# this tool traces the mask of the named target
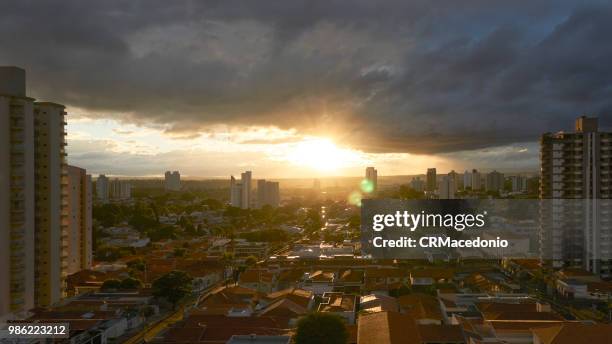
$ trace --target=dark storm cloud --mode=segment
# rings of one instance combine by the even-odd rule
[[[29,92],[34,96],[108,114],[130,122],[168,125],[168,129],[188,137],[212,124],[258,125],[297,129],[301,133],[331,134],[342,141],[370,152],[444,153],[536,140],[539,133],[569,128],[574,117],[584,113],[595,114],[609,127],[612,108],[612,6],[596,2],[535,1],[525,2],[491,1],[238,1],[4,1],[0,13],[0,64],[20,65],[28,69]]]

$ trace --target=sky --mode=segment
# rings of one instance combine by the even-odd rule
[[[163,1],[49,1],[5,0],[0,11],[0,65],[17,65],[27,70],[28,94],[36,99],[66,104],[68,113],[68,161],[91,172],[123,176],[161,176],[165,170],[180,170],[182,175],[195,178],[222,177],[252,169],[256,177],[281,178],[338,175],[362,175],[366,166],[376,166],[380,175],[422,174],[428,166],[442,171],[472,169],[512,171],[538,171],[538,138],[544,132],[571,130],[575,117],[585,114],[599,117],[601,128],[612,127],[612,5],[604,1],[496,1],[492,0],[386,1],[353,0]]]

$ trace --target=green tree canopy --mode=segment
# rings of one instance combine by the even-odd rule
[[[345,344],[348,339],[348,333],[344,322],[339,316],[327,313],[320,313],[312,313],[302,318],[298,321],[295,339],[295,344]]]
[[[138,289],[142,287],[142,282],[138,279],[130,277],[128,277],[121,281],[120,288],[122,289],[129,290]]]
[[[153,295],[157,297],[163,298],[170,302],[174,308],[179,301],[192,292],[192,277],[184,271],[174,270],[162,276],[153,282],[152,286],[153,290]]]

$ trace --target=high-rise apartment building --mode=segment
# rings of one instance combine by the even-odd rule
[[[70,238],[70,227],[69,176],[66,162],[65,117],[64,105],[48,102],[36,102],[25,95],[25,71],[15,67],[0,67],[0,265],[0,319],[23,318],[31,308],[51,306],[63,298],[65,278],[68,272],[68,258]]]
[[[426,180],[426,191],[435,191],[437,187],[437,175],[436,168],[429,168],[427,169]]]
[[[280,202],[280,198],[279,183],[275,182],[267,181],[263,179],[257,180],[257,206],[260,208],[267,205],[274,207],[278,207]]]
[[[377,170],[373,167],[367,167],[365,173],[365,178],[372,186],[372,193],[376,193],[378,189],[377,176]]]
[[[165,190],[170,191],[180,191],[181,187],[181,179],[179,171],[166,171],[165,174]]]
[[[252,175],[252,171],[246,171],[241,174],[241,208],[246,209],[251,207]]]
[[[525,176],[511,176],[509,177],[511,182],[512,192],[526,192],[528,187],[528,178]]]
[[[504,186],[505,180],[504,174],[494,170],[486,175],[485,182],[485,190],[487,191],[491,191],[498,192],[502,190],[503,190]]]
[[[109,196],[111,199],[124,200],[131,198],[131,189],[132,191],[131,183],[127,181],[115,178],[109,182]]]
[[[87,174],[85,169],[68,165],[68,204],[69,212],[68,259],[68,274],[72,274],[82,270],[91,268],[92,264],[92,189],[91,176]]]
[[[463,189],[471,189],[472,185],[472,176],[470,171],[466,170],[463,175]]]
[[[252,171],[247,171],[242,173],[240,183],[231,175],[230,182],[230,205],[234,207],[238,207],[243,209],[247,209],[251,207],[251,195]]]
[[[96,182],[96,195],[97,199],[104,202],[108,201],[110,193],[109,188],[109,179],[104,174],[100,174],[97,179]]]
[[[15,67],[0,67],[0,267],[0,320],[17,317],[35,306],[34,289],[35,235],[35,192],[34,147],[35,143],[34,130],[33,99],[26,96],[25,87],[25,71]]]
[[[68,253],[69,217],[68,210],[68,176],[65,147],[65,116],[64,105],[48,102],[34,103],[35,155],[35,205],[35,242],[36,252],[35,267],[36,271],[35,280],[35,302],[37,306],[49,306],[59,301],[63,297],[65,276],[67,275]]]
[[[439,195],[439,199],[455,199],[456,182],[454,178],[450,175],[445,175],[447,176],[443,176],[438,189]]]
[[[242,207],[241,206],[242,198],[241,194],[242,192],[242,188],[241,183],[240,183],[236,180],[234,176],[230,176],[230,206],[238,208]]]
[[[480,172],[477,169],[473,169],[471,173],[471,186],[472,190],[481,190],[482,188],[482,176]]]
[[[452,170],[448,173],[448,177],[452,180],[454,187],[454,188],[453,192],[455,193],[459,189],[459,185],[462,184],[463,184],[463,178],[460,178],[459,174],[456,171]]]
[[[411,188],[416,191],[421,192],[423,192],[425,189],[425,185],[424,181],[419,178],[421,177],[413,177],[413,178],[410,183],[410,188]]]
[[[610,213],[612,193],[612,132],[599,132],[598,119],[582,116],[575,121],[575,132],[545,133],[541,138],[541,172],[540,195],[543,205],[541,210],[542,224],[553,224],[549,227],[542,226],[540,233],[541,253],[543,261],[550,261],[554,266],[569,265],[579,265],[588,270],[608,277],[612,276],[612,226]]]

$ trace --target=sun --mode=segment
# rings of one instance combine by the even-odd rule
[[[351,166],[352,164],[357,163],[361,160],[359,153],[353,150],[338,147],[333,141],[325,138],[313,138],[306,139],[296,144],[289,154],[289,159],[298,165],[312,168],[320,171],[329,172],[336,171],[342,168]]]

